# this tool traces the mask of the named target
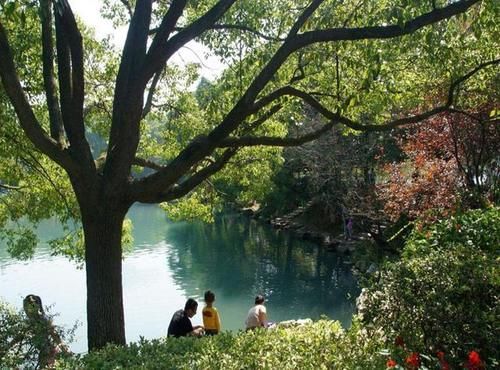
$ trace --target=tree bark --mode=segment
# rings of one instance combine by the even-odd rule
[[[98,349],[109,343],[113,343],[122,345],[126,344],[124,321],[122,277],[122,254],[121,241],[123,221],[128,207],[112,207],[106,204],[94,207],[86,212],[82,208],[82,217],[85,239],[85,251],[87,295],[88,350]]]

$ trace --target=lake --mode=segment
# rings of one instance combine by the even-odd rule
[[[137,341],[139,337],[152,338],[164,336],[172,314],[183,306],[187,297],[193,297],[200,302],[198,313],[193,319],[193,324],[201,323],[202,296],[205,290],[210,289],[216,293],[215,307],[219,310],[224,331],[244,329],[244,320],[256,294],[263,294],[266,298],[269,320],[276,321],[304,318],[316,319],[323,315],[340,321],[345,327],[349,326],[355,306],[354,300],[359,293],[358,285],[342,255],[329,252],[324,248],[295,238],[290,234],[239,215],[226,215],[207,225],[200,222],[170,222],[158,206],[134,205],[127,216],[133,221],[134,248],[124,256],[123,269],[124,303],[127,341]],[[0,298],[21,309],[23,297],[30,293],[40,295],[44,304],[50,306],[50,312],[59,314],[54,320],[57,325],[70,327],[79,322],[71,348],[74,352],[85,352],[87,348],[86,337],[86,300],[85,273],[78,265],[60,256],[51,256],[46,242],[61,233],[61,226],[53,220],[46,220],[36,229],[42,243],[31,261],[14,260],[8,256],[5,245],[0,243]]]

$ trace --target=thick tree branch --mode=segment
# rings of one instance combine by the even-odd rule
[[[62,148],[64,145],[64,132],[61,112],[57,95],[57,89],[54,77],[54,60],[52,30],[52,12],[49,0],[40,0],[40,15],[42,27],[42,49],[43,71],[43,76],[50,122],[50,133],[52,138],[58,142]]]
[[[81,35],[77,25],[76,20],[67,0],[56,0],[54,4],[56,24],[56,41],[58,56],[58,67],[59,73],[62,117],[65,130],[70,144],[69,151],[82,167],[94,174],[95,168],[90,147],[85,137],[85,130],[83,118],[84,88],[83,44]]]
[[[110,192],[119,192],[118,186],[128,177],[139,141],[139,129],[142,112],[145,86],[141,86],[140,77],[144,68],[148,37],[148,32],[151,20],[152,6],[151,0],[138,0],[130,24],[122,55],[114,92],[113,115],[107,157],[103,173],[104,177],[109,180]]]
[[[413,33],[419,29],[431,24],[444,20],[465,12],[472,6],[482,0],[461,0],[453,3],[443,8],[435,9],[430,12],[417,17],[400,25],[378,26],[354,28],[335,28],[305,32],[296,36],[293,45],[293,51],[297,50],[311,44],[323,42],[357,40],[394,38]]]
[[[142,119],[144,119],[151,110],[151,109],[153,105],[153,99],[156,89],[161,77],[163,70],[159,70],[161,71],[156,72],[152,81],[149,89],[148,94],[145,105],[142,112]]]
[[[283,38],[269,36],[257,30],[245,25],[229,24],[216,24],[210,27],[209,28],[209,29],[214,30],[235,30],[247,32],[255,35],[265,40],[270,41],[280,42],[286,40]]]
[[[133,192],[139,194],[146,192],[158,192],[174,183],[188,170],[199,161],[208,155],[240,125],[248,115],[258,111],[259,105],[263,107],[265,102],[262,98],[260,103],[254,104],[255,99],[287,59],[291,53],[302,48],[315,43],[332,41],[398,37],[415,31],[420,28],[464,12],[471,6],[481,0],[464,0],[456,2],[444,8],[436,10],[418,17],[400,26],[331,29],[297,34],[301,27],[322,1],[316,0],[310,4],[292,27],[285,41],[252,82],[240,99],[217,127],[205,138],[193,141],[172,161],[161,171],[149,176],[134,184]],[[359,129],[370,129],[370,127],[346,120],[342,123],[348,124]],[[182,38],[180,33],[170,39],[169,43],[178,43],[176,37]],[[412,120],[406,119],[409,124]],[[269,102],[274,100],[269,98]],[[324,111],[328,114],[332,112]]]
[[[37,120],[24,92],[15,69],[13,58],[5,30],[0,21],[0,77],[5,90],[15,110],[22,128],[28,138],[39,150],[68,171],[76,171],[77,167],[76,163],[72,160],[68,153],[60,148],[57,142],[48,136],[42,128]]]
[[[336,122],[335,121],[331,121],[324,125],[319,129],[299,137],[292,138],[292,137],[281,138],[277,137],[267,137],[263,136],[259,137],[255,136],[246,136],[235,138],[228,138],[223,140],[219,145],[219,147],[226,147],[237,148],[251,146],[271,146],[284,147],[299,146],[316,139],[328,131],[332,129]]]
[[[295,138],[261,137],[250,136],[229,138],[224,139],[218,146],[223,147],[266,146],[298,146],[317,138],[330,129],[337,123],[341,123],[355,130],[370,131],[382,131],[389,130],[398,126],[421,122],[435,115],[446,111],[464,113],[453,108],[451,108],[454,103],[455,92],[461,84],[486,67],[500,63],[500,59],[482,63],[466,74],[451,83],[449,90],[447,102],[443,105],[437,107],[428,111],[407,117],[401,118],[379,125],[362,124],[354,121],[329,110],[324,106],[310,94],[292,87],[288,86],[279,89],[270,94],[255,104],[261,109],[266,105],[286,95],[298,97],[309,105],[326,118],[332,120],[320,129],[302,136]]]
[[[148,61],[156,59],[161,59],[162,49],[165,45],[171,34],[176,28],[176,24],[185,8],[188,0],[173,0],[172,4],[170,5],[169,9],[163,18],[160,26],[156,29],[155,36],[148,51]],[[157,70],[159,71],[163,69],[162,67]],[[151,34],[151,31],[148,32]]]
[[[152,196],[148,195],[144,195],[137,200],[144,203],[156,203],[170,201],[181,197],[187,194],[208,178],[222,169],[233,156],[237,153],[236,149],[232,148],[225,151],[218,159],[202,169],[198,171],[178,185],[174,185],[167,191]]]
[[[63,124],[69,139],[74,140],[71,128],[69,122],[71,118],[72,85],[71,82],[71,59],[69,49],[68,41],[59,16],[55,17],[56,36],[57,62],[59,86],[60,100]]]
[[[314,12],[325,0],[313,0],[309,6],[307,6],[297,19],[293,25],[289,33],[287,38],[288,38],[297,34],[300,29]]]
[[[215,24],[233,4],[237,0],[219,0],[214,6],[201,17],[167,40],[165,39],[165,35],[167,36],[171,33],[180,14],[172,13],[171,18],[175,24],[169,24],[164,18],[165,25],[164,30],[160,29],[154,40],[148,53],[144,67],[144,72],[142,76],[143,80],[142,82],[144,86],[152,77],[157,71],[161,70],[169,58],[183,46],[187,43],[200,35]],[[186,0],[181,0],[174,2],[178,7],[174,9],[182,12],[181,5]],[[169,16],[170,10],[165,17]]]
[[[135,157],[133,162],[132,164],[140,167],[153,169],[157,171],[159,171],[163,169],[165,167],[161,165],[154,162],[153,161],[144,159],[139,157]]]

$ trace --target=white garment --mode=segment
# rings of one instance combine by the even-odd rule
[[[259,319],[259,316],[262,312],[265,316],[266,314],[266,308],[263,304],[259,304],[254,306],[248,311],[247,317],[245,323],[247,329],[255,328],[258,327],[262,327],[261,323]],[[265,322],[264,325],[266,324]]]

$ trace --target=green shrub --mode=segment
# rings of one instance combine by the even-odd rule
[[[435,353],[443,350],[447,355],[451,364],[459,366],[471,350],[477,350],[483,359],[493,365],[497,362],[500,345],[499,321],[500,311],[498,292],[499,288],[499,270],[500,220],[498,207],[483,211],[476,210],[442,221],[424,229],[414,231],[407,242],[400,261],[386,264],[363,298],[365,307],[363,314],[364,323],[374,328],[382,328],[387,335],[388,341],[399,335],[403,338],[408,348],[421,353]]]
[[[27,353],[21,353],[14,349],[24,341],[24,336],[22,333],[26,332],[26,326],[22,314],[6,303],[0,300],[0,365],[6,368],[15,368],[21,365],[28,360],[29,361],[31,356]]]
[[[273,330],[262,330],[234,333],[227,332],[213,337],[197,338],[166,338],[155,340],[142,340],[138,343],[129,345],[125,347],[109,346],[102,350],[59,363],[61,369],[154,369],[314,369],[364,369],[385,368],[385,357],[378,352],[383,348],[380,336],[369,335],[356,325],[349,331],[344,331],[338,322],[322,320],[309,325],[295,328],[280,328]]]
[[[45,341],[47,327],[43,329],[40,325],[36,325],[28,319],[23,311],[18,311],[8,304],[0,300],[0,369],[15,369],[19,368],[26,369],[36,369],[40,368],[40,349]],[[68,330],[63,330],[57,327],[57,332],[63,340],[67,340],[71,338],[74,332],[75,328]],[[52,316],[48,315],[48,323],[51,323]],[[62,352],[59,356],[63,356]]]

